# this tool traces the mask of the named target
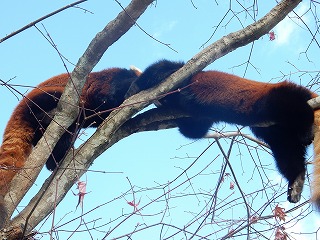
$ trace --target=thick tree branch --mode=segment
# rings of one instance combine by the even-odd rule
[[[55,207],[54,203],[58,203],[63,199],[65,195],[78,179],[86,170],[89,167],[84,163],[75,159],[81,149],[87,148],[87,142],[74,151],[69,151],[68,155],[61,165],[56,175],[51,175],[45,182],[39,191],[25,208],[13,220],[11,224],[15,226],[20,224],[24,224],[24,219],[29,218],[28,225],[28,230],[32,229],[41,221],[43,217],[52,212]],[[166,109],[152,109],[144,113],[140,114],[129,120],[114,134],[110,140],[110,147],[120,140],[134,133],[145,131],[153,131],[161,129],[166,129],[176,127],[172,120],[185,116],[180,112],[175,110],[169,111]],[[29,217],[31,210],[34,213]],[[34,206],[38,207],[33,211]]]
[[[300,0],[283,0],[264,17],[255,23],[250,25],[244,29],[226,36],[209,46],[189,60],[183,67],[169,77],[166,82],[151,90],[142,92],[125,101],[120,108],[112,112],[109,116],[88,141],[77,149],[74,156],[69,152],[68,158],[73,160],[65,161],[54,177],[50,185],[48,179],[40,191],[45,190],[43,195],[39,193],[31,202],[28,207],[21,212],[10,224],[12,226],[26,225],[25,217],[28,219],[27,232],[30,232],[53,208],[53,202],[60,202],[74,183],[90,166],[94,159],[120,139],[132,131],[130,122],[125,122],[139,111],[149,104],[160,95],[173,89],[191,74],[200,71],[209,64],[228,53],[257,39],[267,33],[278,23],[295,7],[302,1]],[[152,1],[133,0],[126,10],[119,15],[117,19],[108,24],[104,30],[96,36],[78,63],[71,76],[72,81],[67,85],[72,87],[67,87],[62,99],[69,103],[67,108],[62,104],[58,106],[59,111],[54,120],[66,128],[73,122],[78,113],[78,109],[74,107],[70,118],[70,101],[74,106],[78,106],[78,96],[84,83],[86,77],[93,67],[101,57],[106,49],[134,24],[132,20],[125,21],[128,12],[132,19],[138,18]],[[52,124],[45,135],[47,141],[40,140],[38,145],[26,164],[26,174],[34,180],[44,163],[43,159],[47,159],[50,153],[44,149],[48,149],[48,142],[52,147],[63,133],[63,129],[56,124]],[[6,205],[11,213],[26,191],[32,185],[33,180],[26,184],[24,178],[18,176],[12,185],[19,188],[17,190],[12,187],[12,199],[6,197]],[[32,210],[33,205],[37,203],[39,199],[42,203]],[[36,172],[33,166],[40,166]],[[80,171],[76,171],[73,169],[84,169]],[[24,186],[18,187],[22,182]],[[33,171],[27,171],[28,167]],[[129,7],[135,6],[134,10]],[[40,153],[40,157],[35,157]]]
[[[258,21],[239,31],[228,35],[215,42],[196,55],[190,60],[180,69],[169,77],[166,82],[162,83],[158,87],[140,93],[126,100],[117,110],[113,111],[87,142],[77,149],[72,157],[70,153],[67,158],[72,159],[72,165],[66,161],[62,164],[61,168],[67,168],[64,170],[60,169],[54,178],[53,182],[46,191],[41,201],[41,211],[37,208],[30,218],[30,222],[34,223],[38,222],[37,218],[46,214],[52,209],[52,202],[57,201],[61,201],[66,193],[72,186],[77,179],[87,170],[96,157],[110,147],[117,141],[115,136],[121,132],[120,127],[123,124],[136,113],[149,104],[160,95],[171,90],[191,74],[199,71],[215,60],[223,56],[237,48],[245,45],[259,38],[267,33],[289,13],[302,0],[284,0],[271,10],[268,14]],[[14,225],[19,224],[23,224],[22,217],[28,215],[26,209],[21,215],[13,221]],[[41,191],[46,188],[47,183],[45,183]],[[77,172],[71,168],[83,170]],[[34,224],[27,228],[31,230]]]
[[[22,174],[17,175],[13,180],[11,185],[10,192],[5,198],[5,207],[10,217],[14,209],[24,196],[26,191],[31,187],[36,178],[49,155],[50,151],[64,132],[73,122],[76,118],[78,114],[79,95],[88,75],[101,58],[105,51],[127,31],[133,26],[135,22],[154,0],[133,0],[124,11],[123,11],[100,32],[96,36],[92,41],[83,55],[78,62],[70,77],[71,81],[69,81],[57,107],[58,111],[50,125],[28,159]],[[36,220],[28,223],[28,232],[40,221]],[[21,226],[25,224],[25,220],[20,219]],[[25,175],[29,177],[30,181],[26,181]],[[45,216],[36,216],[40,218]]]

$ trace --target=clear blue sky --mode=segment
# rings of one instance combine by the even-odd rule
[[[137,27],[134,27],[109,49],[95,68],[97,70],[112,67],[127,67],[134,65],[142,69],[162,58],[186,61],[202,49],[202,45],[208,40],[209,44],[232,31],[236,31],[252,22],[252,12],[238,14],[241,22],[230,12],[214,36],[209,39],[216,26],[230,7],[226,1],[197,0],[190,1],[174,0],[176,1],[159,1],[148,9],[138,22],[144,30],[162,42],[169,44],[176,52],[150,38]],[[89,172],[86,176],[88,184],[84,205],[84,212],[113,199],[130,189],[127,176],[136,190],[140,188],[152,188],[135,194],[141,205],[146,204],[163,193],[163,189],[153,190],[159,184],[164,184],[172,180],[196,158],[213,141],[203,140],[193,143],[181,136],[176,129],[157,132],[137,134],[121,141],[96,160],[91,170],[122,173]],[[319,50],[313,43],[308,53],[309,61],[301,52],[306,49],[311,38],[307,31],[287,18],[275,29],[276,41],[270,41],[267,35],[255,42],[249,65],[245,64],[249,58],[252,45],[237,50],[211,64],[208,68],[232,73],[259,81],[272,82],[288,79],[306,86],[312,78],[312,73],[303,75],[296,74],[297,68],[301,70],[318,71],[319,61]],[[0,79],[18,85],[34,86],[51,77],[66,71],[57,53],[35,27],[33,27],[0,44]],[[36,25],[45,34],[44,26],[60,51],[71,63],[75,64],[94,36],[100,30],[122,10],[115,1],[89,1],[79,6],[84,9],[72,8],[58,14]],[[194,197],[193,192],[207,192],[209,196],[215,187],[222,160],[219,150],[215,144],[197,163],[188,173],[190,177],[218,156],[217,164],[212,165],[190,185],[186,184],[173,193],[169,206],[172,208],[166,212],[163,222],[183,228],[197,211],[203,208],[210,197],[204,196]],[[0,30],[0,38],[43,16],[71,2],[58,0],[54,1],[20,1],[1,1]],[[99,239],[115,224],[107,222],[124,213],[129,213],[133,210],[125,201],[132,201],[132,194],[97,209],[84,218],[87,223],[96,219],[94,226],[102,226],[90,231],[94,239]],[[240,144],[234,146],[233,163],[238,178],[244,180],[243,187],[248,193],[261,189],[261,183],[257,183],[259,176],[246,149]],[[138,222],[152,224],[160,221],[165,203],[163,198],[142,212],[148,216],[134,216],[115,232],[115,236],[130,232]],[[2,112],[0,119],[0,133],[2,134],[9,117],[18,101],[16,97],[4,87],[0,86],[0,105]],[[80,210],[74,211],[78,199],[70,193],[61,205],[57,208],[56,223],[62,218],[63,223],[80,215]],[[286,182],[276,173],[271,155],[261,154],[263,163],[271,170],[267,171],[268,179],[274,180],[273,184],[283,184],[276,187],[285,192]],[[79,225],[79,219],[58,229],[60,239],[65,239],[72,234],[63,230],[73,231]],[[159,227],[140,232],[134,239],[159,238]],[[257,20],[274,6],[275,1],[259,1]],[[230,230],[227,224],[218,227],[213,225],[203,230],[207,232],[223,229],[211,239],[224,235]],[[225,182],[223,187],[226,191],[220,197],[230,200],[240,195],[236,189],[234,195]],[[255,204],[265,201],[265,194],[248,197]],[[306,230],[304,223],[295,226],[295,231],[315,231],[314,224]],[[236,205],[228,210],[229,218],[238,218]],[[87,232],[72,235],[72,239],[90,239]],[[282,201],[282,205],[288,209],[293,206],[286,203],[286,197],[284,193],[277,201]],[[297,13],[305,12],[308,6],[305,2],[296,9]],[[50,173],[44,169],[37,184],[39,188],[44,177]],[[307,14],[303,20],[312,27],[312,16]],[[244,10],[233,0],[232,9],[236,11]],[[51,224],[49,220],[39,231],[48,231]],[[219,129],[232,130],[237,128],[221,124]],[[309,221],[319,223],[320,219],[310,215]],[[248,8],[251,1],[240,2]],[[26,92],[29,88],[19,87],[20,92]],[[273,209],[269,208],[263,214],[271,214]],[[309,187],[305,186],[305,194],[308,198]],[[70,72],[73,68],[72,64],[66,63]],[[228,142],[221,139],[227,151]],[[121,1],[122,6],[126,6],[129,1]],[[283,74],[292,74],[282,79]],[[256,160],[255,151],[250,149]],[[179,182],[186,181],[185,175]],[[227,217],[221,213],[221,219]],[[93,132],[87,130],[88,136]],[[183,238],[181,233],[177,239]],[[175,232],[169,228],[168,232]],[[47,234],[44,239],[49,239]]]

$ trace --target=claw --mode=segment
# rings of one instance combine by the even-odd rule
[[[288,186],[287,198],[289,202],[294,203],[296,203],[300,201],[304,183],[305,179],[305,172],[303,172],[298,175],[298,176],[293,182],[293,183]]]

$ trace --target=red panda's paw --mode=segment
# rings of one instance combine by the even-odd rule
[[[288,201],[292,203],[296,203],[300,201],[304,183],[305,179],[305,171],[303,171],[303,172],[299,174],[297,178],[290,184],[290,182],[288,188],[287,197]]]

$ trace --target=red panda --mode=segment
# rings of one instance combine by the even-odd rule
[[[33,147],[37,144],[52,119],[47,113],[56,108],[58,101],[62,94],[66,84],[69,78],[69,74],[61,74],[45,81],[40,84],[23,98],[15,109],[11,116],[5,129],[3,140],[0,150],[0,196],[4,196],[7,193],[10,182],[18,170],[22,168]],[[117,68],[113,68],[97,72],[90,73],[85,84],[80,97],[80,105],[82,112],[79,116],[77,121],[81,127],[96,127],[109,115],[110,110],[118,106],[124,101],[124,97],[132,81],[138,77],[141,73],[138,69],[130,70]],[[56,145],[46,163],[48,169],[53,170],[62,159],[67,151],[71,146],[79,130],[78,124],[74,123],[69,128]]]
[[[200,138],[206,135],[213,123],[222,121],[228,123],[249,126],[253,133],[269,145],[274,156],[279,171],[288,181],[288,201],[295,203],[300,200],[305,177],[305,156],[307,146],[312,143],[313,135],[314,111],[306,102],[317,95],[306,88],[287,81],[272,84],[253,81],[233,75],[216,71],[202,71],[188,78],[178,87],[180,90],[166,96],[159,100],[161,108],[170,107],[182,110],[191,117],[178,119],[176,123],[181,133],[188,138]],[[175,62],[163,60],[150,65],[132,84],[125,97],[129,97],[139,91],[150,88],[158,84],[184,65],[184,62]],[[320,176],[320,166],[315,172],[318,189],[314,194],[316,201],[320,206]],[[315,123],[320,127],[320,121]],[[266,123],[271,123],[267,126],[262,125]]]
[[[311,188],[312,194],[312,202],[314,202],[319,211],[320,209],[320,143],[320,109],[316,109],[314,113],[314,157],[313,164],[314,168],[313,175],[313,179]]]
[[[280,172],[288,181],[288,201],[293,202],[299,202],[305,177],[305,154],[307,146],[312,143],[313,135],[314,111],[307,103],[309,99],[318,96],[307,89],[287,81],[273,84],[253,81],[218,71],[202,71],[188,78],[179,87],[181,91],[170,94],[159,100],[162,108],[176,108],[185,112],[189,116],[175,120],[183,136],[191,138],[201,138],[206,134],[213,123],[221,121],[248,126],[256,136],[269,144]],[[55,108],[69,77],[66,73],[45,81],[25,96],[14,111],[5,130],[3,141],[0,151],[0,196],[4,196],[7,191],[7,187],[17,170],[24,166],[25,161],[34,146],[40,139],[44,130],[51,120],[46,113]],[[83,114],[79,115],[80,127],[97,127],[109,113],[107,110],[117,107],[128,97],[138,92],[155,86],[184,65],[182,62],[174,62],[163,60],[148,67],[142,74],[137,70],[128,70],[116,68],[90,74],[81,95]],[[75,135],[69,132],[77,134],[79,129],[74,123],[58,142],[46,164],[48,169],[54,169],[71,145]],[[319,187],[320,178],[315,177],[314,195],[314,201],[320,205],[320,191]],[[320,175],[320,166],[315,171],[315,176]],[[315,122],[316,126],[320,126],[320,116]],[[320,156],[320,149],[315,148],[316,153]],[[262,126],[261,123],[271,123],[267,126]],[[320,135],[320,128],[315,133]]]

